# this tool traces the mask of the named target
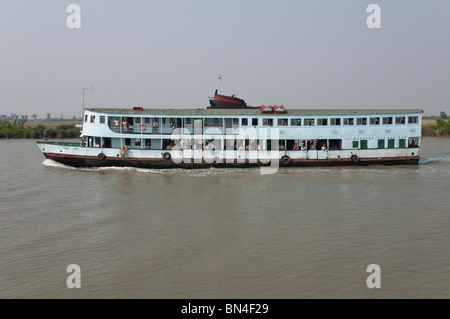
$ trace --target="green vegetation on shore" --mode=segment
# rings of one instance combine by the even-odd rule
[[[437,118],[439,119],[436,119],[436,124],[432,124],[424,125],[422,127],[422,135],[425,136],[450,136],[450,121],[441,119]]]
[[[26,120],[16,118],[8,119],[0,120],[0,138],[34,138],[38,139],[43,138],[44,133],[46,130],[46,138],[78,138],[80,134],[80,129],[75,127],[75,124],[64,124],[49,128],[43,125],[38,125],[31,127],[24,127]]]

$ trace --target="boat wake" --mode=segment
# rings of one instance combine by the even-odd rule
[[[75,170],[76,168],[71,166],[65,165],[50,159],[45,159],[42,164],[43,165],[47,167],[63,168],[67,169],[71,169]]]
[[[243,168],[215,168],[189,169],[176,168],[164,169],[151,169],[131,167],[117,167],[113,166],[101,167],[83,167],[79,168],[66,165],[60,163],[50,159],[45,159],[42,164],[47,167],[80,171],[97,172],[123,172],[128,171],[149,174],[176,175],[186,175],[194,177],[198,177],[222,174],[237,174],[247,172],[259,173],[259,168],[241,169]]]
[[[60,163],[50,159],[45,159],[42,164],[47,167],[61,168],[66,169],[82,171],[136,171],[157,172],[157,170],[145,169],[140,169],[132,167],[116,167],[112,166],[104,167],[80,167],[80,168],[67,165],[63,164]]]
[[[450,158],[446,157],[424,157],[419,160],[419,165],[426,165],[431,163],[440,162],[449,162],[450,160]]]

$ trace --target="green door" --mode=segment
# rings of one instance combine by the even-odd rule
[[[388,148],[394,148],[395,146],[395,139],[388,139]]]

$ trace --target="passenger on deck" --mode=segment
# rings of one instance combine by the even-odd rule
[[[123,127],[123,133],[126,133],[128,130],[128,124],[126,120],[124,119],[122,123]]]
[[[169,145],[167,145],[166,150],[172,150],[174,147],[174,143],[172,140],[172,143],[171,141]]]
[[[296,142],[293,147],[293,150],[296,151],[298,150],[298,146]]]
[[[144,149],[149,150],[150,150],[151,146],[151,142],[149,140],[146,144],[146,148]]]
[[[284,151],[285,149],[284,144],[282,143],[280,143],[279,150],[280,150]]]
[[[156,117],[154,117],[152,127],[152,133],[154,134],[158,133],[158,127],[159,125],[157,120]]]
[[[306,149],[304,142],[301,146],[301,150],[303,151],[307,150]]]
[[[118,118],[117,117],[114,121],[115,126],[116,130],[116,133],[120,133],[120,122]]]
[[[326,146],[324,143],[321,148],[324,152],[326,150]]]

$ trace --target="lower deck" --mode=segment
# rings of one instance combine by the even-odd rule
[[[326,149],[284,150],[269,151],[263,150],[224,150],[184,149],[157,150],[131,149],[125,146],[118,148],[85,147],[80,144],[74,143],[38,142],[38,146],[46,157],[64,164],[79,167],[126,166],[145,168],[193,168],[216,167],[238,167],[277,166],[328,166],[351,165],[372,165],[376,164],[391,165],[405,164],[412,165],[418,164],[419,158],[419,147],[384,149],[368,149],[330,150]]]

